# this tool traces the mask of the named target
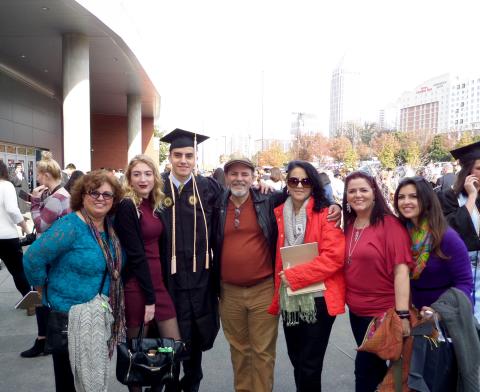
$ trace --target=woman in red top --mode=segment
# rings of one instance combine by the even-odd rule
[[[413,261],[410,248],[410,238],[405,228],[391,213],[374,178],[363,172],[356,171],[350,174],[345,181],[344,202],[344,227],[346,238],[346,261],[345,265],[346,301],[349,308],[351,326],[357,345],[361,345],[368,326],[373,317],[381,315],[394,306],[401,318],[408,313],[409,305],[409,269]],[[387,369],[386,363],[374,354],[363,352],[358,352],[355,360],[356,392],[373,392],[385,376]],[[403,336],[409,335],[410,327],[408,318],[402,318]]]
[[[288,354],[294,368],[294,376],[297,391],[321,391],[321,376],[324,357],[333,323],[337,314],[345,313],[345,285],[343,273],[344,255],[344,237],[340,229],[336,227],[335,222],[327,222],[327,216],[329,203],[326,199],[319,175],[312,165],[303,161],[291,161],[287,169],[287,184],[289,196],[285,202],[274,210],[279,231],[278,235],[275,268],[275,295],[268,312],[277,315],[281,309]],[[306,263],[283,270],[280,248],[314,242],[318,243],[318,256]],[[287,287],[294,291],[324,281],[327,290],[307,294],[287,295]]]

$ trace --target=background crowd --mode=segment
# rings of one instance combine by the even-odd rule
[[[230,347],[235,391],[273,391],[278,321],[280,316],[297,391],[321,391],[323,362],[335,318],[348,309],[351,329],[359,349],[355,362],[355,391],[375,391],[393,369],[381,354],[361,349],[390,313],[395,315],[404,350],[414,345],[412,334],[417,325],[440,319],[455,348],[457,391],[479,391],[480,346],[475,316],[480,320],[480,279],[477,274],[480,245],[480,142],[452,151],[453,157],[459,161],[457,174],[451,164],[444,165],[440,176],[404,171],[383,171],[371,165],[346,173],[319,170],[306,161],[290,161],[285,169],[275,167],[263,174],[248,158],[232,159],[209,176],[196,175],[196,145],[207,138],[177,129],[162,139],[170,144],[169,169],[162,174],[154,160],[142,154],[130,160],[124,174],[104,169],[82,174],[71,164],[63,171],[48,152],[37,164],[37,187],[31,190],[23,184],[20,166],[10,175],[4,163],[0,163],[0,256],[12,275],[18,291],[24,296],[34,286],[43,302],[34,308],[39,332],[32,348],[21,353],[24,358],[52,354],[57,391],[107,390],[109,360],[116,345],[143,334],[171,338],[183,344],[169,381],[149,382],[151,391],[198,391],[202,378],[202,353],[212,347],[221,324]],[[290,267],[283,255],[284,248],[315,243],[314,252],[306,262]],[[69,331],[64,345],[51,345],[49,334],[56,322],[64,322]],[[32,232],[25,217],[30,217],[38,237],[23,256],[18,234]],[[146,384],[138,381],[127,383],[130,391],[141,391]],[[412,350],[403,353],[407,369]],[[320,282],[324,287],[308,290]]]

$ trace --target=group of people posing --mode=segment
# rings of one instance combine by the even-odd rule
[[[202,377],[202,352],[212,347],[221,323],[230,346],[235,392],[269,392],[273,390],[277,334],[280,314],[297,392],[321,391],[323,361],[336,315],[344,314],[347,304],[351,327],[357,346],[361,345],[371,320],[394,308],[401,320],[403,336],[410,335],[410,309],[412,304],[425,316],[435,310],[432,306],[448,289],[459,290],[473,313],[473,303],[478,313],[480,304],[474,285],[478,261],[480,216],[479,211],[480,145],[474,145],[455,152],[463,165],[455,187],[441,196],[445,212],[430,184],[421,177],[404,178],[395,191],[393,211],[389,208],[375,179],[365,172],[355,171],[346,178],[342,207],[328,199],[317,170],[309,162],[293,161],[288,164],[285,189],[273,191],[264,185],[253,187],[255,166],[247,158],[233,159],[224,165],[226,187],[222,187],[214,179],[194,175],[196,146],[205,138],[177,129],[163,139],[170,144],[171,173],[162,177],[156,163],[144,155],[135,156],[127,166],[123,187],[105,171],[93,171],[78,179],[69,193],[57,185],[59,166],[51,159],[46,167],[40,160],[37,172],[40,184],[49,184],[47,199],[32,194],[32,206],[38,206],[38,215],[34,217],[36,227],[41,234],[22,258],[28,284],[42,292],[43,312],[56,311],[67,312],[101,294],[108,297],[113,318],[111,332],[105,347],[88,347],[80,341],[77,347],[69,342],[69,348],[93,353],[104,350],[111,355],[115,344],[138,335],[140,328],[155,329],[160,336],[184,341],[186,351],[182,356],[183,377],[179,379],[179,366],[172,382],[165,386],[166,391],[198,391]],[[82,385],[82,373],[98,371],[98,364],[86,362],[71,352],[53,355],[56,391],[94,390]],[[355,359],[355,391],[375,391],[387,372],[387,363],[374,354],[360,351]],[[281,248],[316,242],[318,255],[309,261],[290,268],[284,268]],[[321,282],[325,289],[294,295],[296,291]],[[9,209],[12,225],[23,224],[21,218]],[[36,342],[46,336],[39,323],[39,337]],[[162,390],[163,385],[151,385],[151,391]],[[141,386],[131,385],[128,390],[141,391]]]

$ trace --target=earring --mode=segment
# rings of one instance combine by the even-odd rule
[[[351,213],[351,207],[349,203],[346,204],[346,209],[348,213]]]

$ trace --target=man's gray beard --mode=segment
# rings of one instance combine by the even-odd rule
[[[248,187],[247,189],[241,190],[237,190],[231,189],[231,192],[233,196],[237,197],[241,197],[245,196],[248,192]]]

